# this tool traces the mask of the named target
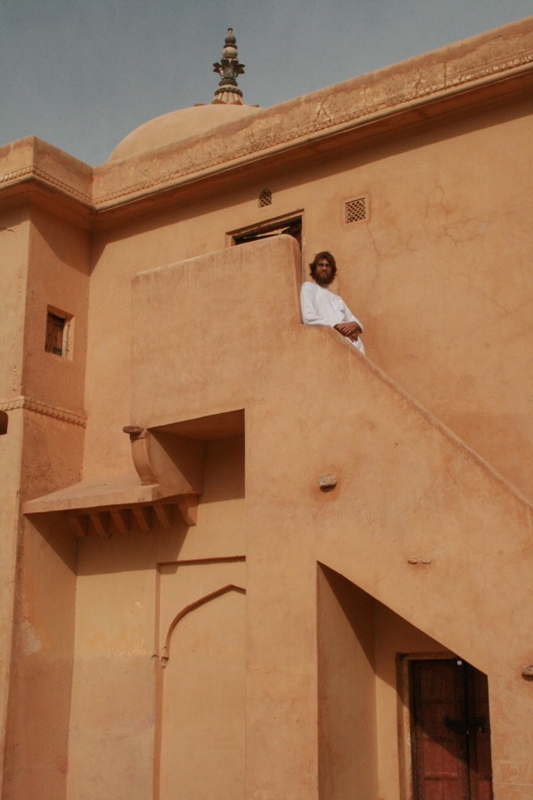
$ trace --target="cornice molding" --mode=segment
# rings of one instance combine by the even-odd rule
[[[354,127],[374,119],[378,114],[380,118],[394,114],[406,106],[420,105],[462,93],[470,88],[474,89],[481,83],[488,85],[512,77],[533,63],[533,50],[518,57],[482,66],[448,76],[445,64],[432,65],[428,71],[429,77],[437,69],[441,74],[441,80],[434,80],[429,84],[424,83],[427,78],[420,69],[414,88],[390,93],[388,97],[382,94],[377,102],[367,104],[367,86],[362,82],[352,87],[346,87],[345,91],[355,96],[359,91],[364,101],[351,103],[348,111],[335,109],[334,95],[327,95],[326,90],[316,93],[316,104],[320,106],[318,113],[312,111],[314,119],[303,124],[287,125],[276,124],[276,129],[264,128],[261,136],[257,134],[258,125],[279,122],[274,116],[275,108],[265,110],[264,116],[253,117],[244,133],[246,140],[240,146],[232,147],[233,137],[228,137],[228,148],[217,148],[217,155],[212,155],[211,139],[199,141],[194,148],[190,147],[180,167],[155,175],[150,179],[133,183],[118,190],[94,195],[95,208],[101,205],[145,193],[154,188],[169,188],[180,180],[243,159],[260,156],[275,148],[289,146],[309,137],[332,133],[339,127]],[[149,153],[138,159],[144,163],[151,157]],[[297,107],[294,114],[301,117],[302,109]],[[334,88],[339,91],[344,88],[343,83]],[[308,95],[306,99],[312,100],[314,95]],[[287,117],[292,109],[287,108]],[[411,83],[415,76],[410,75]]]
[[[23,396],[1,401],[0,402],[0,411],[8,412],[13,410],[24,409],[75,425],[86,427],[87,421],[87,416],[83,413],[79,413]]]
[[[451,88],[470,81],[474,81],[487,76],[505,72],[533,62],[533,52],[529,52],[522,56],[502,61],[497,61],[492,64],[480,66],[476,69],[471,70],[447,82],[447,86]]]
[[[18,170],[0,175],[0,184],[6,184],[12,181],[17,181],[29,177],[36,177],[53,186],[59,189],[63,192],[89,206],[92,204],[92,197],[75,189],[68,184],[58,179],[35,165],[29,165]]]
[[[494,86],[494,101],[501,99],[508,84],[510,94],[525,92],[533,79],[533,22],[532,18],[507,25],[472,38],[309,94],[263,110],[241,125],[229,124],[204,135],[200,135],[120,161],[111,161],[92,169],[45,143],[34,140],[32,152],[8,151],[3,162],[8,171],[0,175],[0,189],[6,188],[6,196],[24,184],[60,193],[92,219],[156,194],[186,186],[217,174],[240,168],[321,142],[326,147],[338,137],[369,136],[383,128],[390,132],[395,125],[402,126],[419,112],[429,120],[447,109],[453,111],[453,99],[468,95],[489,102]]]

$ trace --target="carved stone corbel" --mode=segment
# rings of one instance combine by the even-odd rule
[[[147,429],[137,426],[124,426],[123,431],[129,434],[132,453],[132,457],[135,468],[141,480],[142,485],[147,485],[154,484],[159,482],[151,463],[150,457],[148,433]]]
[[[203,491],[206,450],[206,442],[162,432],[154,432],[142,427],[132,425],[123,428],[130,438],[133,463],[143,485],[159,484],[166,495],[177,497],[176,501],[185,522],[189,526],[197,525],[197,515],[198,497]]]

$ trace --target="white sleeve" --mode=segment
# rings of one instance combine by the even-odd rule
[[[361,323],[344,303],[344,310],[345,320],[346,322],[350,322],[354,321],[360,326],[362,331],[363,331],[363,326]]]
[[[315,300],[315,294],[313,290],[313,285],[309,282],[302,283],[301,294],[301,305],[302,319],[304,324],[313,325],[319,325],[332,326],[322,317],[321,317],[316,307]]]

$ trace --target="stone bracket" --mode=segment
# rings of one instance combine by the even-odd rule
[[[142,485],[159,484],[164,492],[176,495],[200,495],[203,491],[207,442],[160,431],[152,431],[141,426],[130,425],[122,429],[129,435],[132,453],[132,460]]]
[[[80,538],[92,535],[107,538],[114,532],[127,533],[132,527],[145,532],[159,526],[167,530],[179,521],[177,513],[188,527],[195,526],[197,521],[198,500],[203,491],[207,444],[207,439],[181,435],[173,431],[153,430],[134,425],[123,428],[130,438],[133,464],[136,472],[103,480],[85,481],[26,502],[23,507],[24,514],[39,514],[53,512],[64,512],[75,535]]]
[[[181,518],[188,527],[196,526],[197,519],[198,495],[185,495],[180,497],[175,497],[167,501],[150,504],[134,505],[120,508],[112,507],[106,508],[70,510],[65,513],[71,528],[77,538],[86,538],[92,536],[104,538],[110,538],[113,533],[125,534],[137,530],[147,533],[159,526],[166,530],[171,529]]]

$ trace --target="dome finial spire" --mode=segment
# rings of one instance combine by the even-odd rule
[[[243,105],[242,92],[238,87],[236,77],[241,74],[244,74],[244,65],[239,63],[235,37],[232,28],[228,28],[228,34],[225,39],[225,45],[223,49],[221,62],[213,63],[214,71],[222,77],[216,90],[213,104],[218,104],[222,103]]]

